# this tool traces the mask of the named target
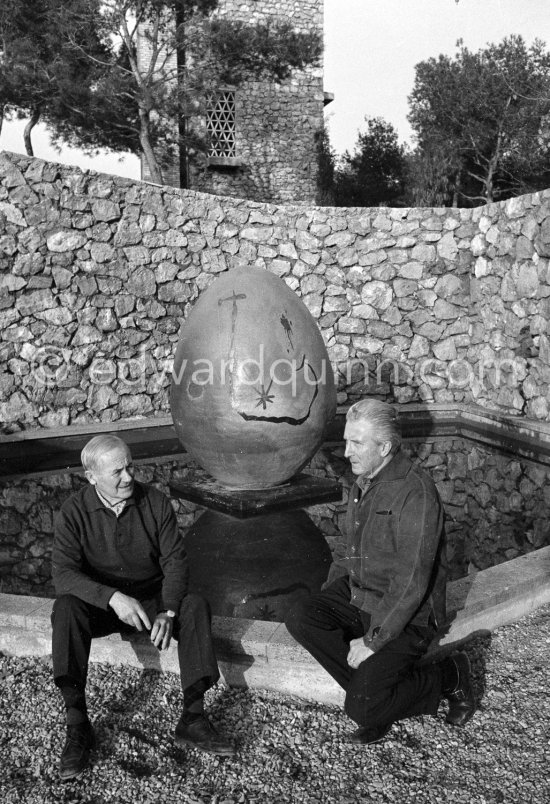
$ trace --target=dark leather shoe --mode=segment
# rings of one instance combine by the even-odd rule
[[[477,707],[477,703],[470,676],[471,669],[468,656],[463,652],[449,658],[454,663],[458,678],[455,688],[450,691],[444,691],[443,695],[449,701],[449,709],[446,718],[446,722],[456,726],[464,726],[473,716]]]
[[[89,763],[90,751],[94,749],[96,744],[95,733],[90,721],[79,724],[67,726],[67,732],[66,741],[61,755],[59,767],[60,779],[67,780],[75,778],[81,775]]]
[[[189,745],[200,749],[206,752],[222,756],[233,756],[235,753],[235,749],[229,742],[219,735],[213,726],[205,716],[202,716],[190,723],[185,723],[182,716],[179,721],[175,730],[175,741],[177,745]]]
[[[358,729],[349,736],[350,743],[370,745],[384,740],[391,730],[392,725],[391,723],[385,726],[375,727],[363,727]]]

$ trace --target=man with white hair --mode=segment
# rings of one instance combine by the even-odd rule
[[[64,781],[79,776],[88,765],[90,751],[95,745],[95,733],[88,717],[85,691],[91,642],[93,638],[129,628],[149,631],[151,642],[160,650],[168,647],[173,636],[178,642],[178,655],[183,693],[183,710],[175,731],[175,743],[190,745],[225,757],[234,753],[232,746],[218,734],[204,713],[203,702],[205,692],[217,682],[219,671],[212,643],[209,606],[202,597],[188,593],[188,565],[182,537],[169,499],[156,488],[135,481],[131,453],[125,442],[113,435],[100,435],[91,439],[82,450],[81,459],[89,484],[65,501],[56,519],[52,561],[52,575],[57,597],[52,612],[52,647],[54,680],[62,695],[66,711],[67,735],[60,762],[60,776]]]
[[[378,400],[365,399],[349,408],[344,434],[346,453],[356,479],[350,491],[346,524],[346,552],[334,562],[322,592],[300,601],[288,615],[287,629],[322,665],[346,691],[345,712],[360,726],[351,736],[351,742],[369,744],[385,739],[395,721],[415,715],[436,714],[442,697],[448,700],[447,722],[462,727],[474,714],[476,707],[467,655],[461,652],[436,664],[419,664],[439,627],[445,623],[446,568],[442,503],[432,479],[406,457],[400,449],[401,437],[394,407]]]

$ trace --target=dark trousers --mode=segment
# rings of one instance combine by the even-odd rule
[[[121,622],[110,607],[106,610],[94,606],[72,595],[64,595],[56,599],[52,613],[52,652],[54,681],[61,689],[71,687],[84,694],[87,677],[88,664],[92,639],[116,632],[137,633],[134,629]],[[189,594],[183,600],[173,624],[173,635],[178,643],[178,657],[182,688],[186,690],[201,679],[207,679],[207,689],[215,684],[219,677],[219,672],[212,641],[210,609],[206,600],[196,594]],[[140,601],[152,624],[161,606],[159,599],[149,599]]]
[[[345,710],[349,717],[362,727],[381,727],[410,716],[426,714],[435,715],[441,698],[441,671],[437,665],[418,666],[418,661],[426,651],[433,636],[432,629],[409,626],[396,638],[385,645],[354,669],[347,664],[350,641],[365,635],[368,616],[350,603],[350,589],[348,578],[340,578],[320,593],[302,600],[291,611],[286,621],[289,632],[328,672],[346,692]]]

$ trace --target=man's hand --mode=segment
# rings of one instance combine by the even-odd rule
[[[151,627],[150,620],[138,600],[137,600],[118,591],[114,593],[109,601],[109,606],[113,609],[120,620],[128,625],[135,627],[137,630],[142,631],[144,626],[148,631]]]
[[[356,669],[361,663],[374,654],[373,650],[364,644],[363,638],[358,638],[350,641],[350,649],[347,658],[348,665],[354,669]]]
[[[151,641],[155,646],[161,650],[165,650],[169,647],[172,634],[173,622],[173,618],[165,613],[158,613],[151,629]]]

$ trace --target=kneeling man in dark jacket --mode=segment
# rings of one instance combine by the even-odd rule
[[[300,602],[287,617],[288,630],[346,690],[345,711],[360,727],[350,736],[353,742],[368,744],[384,739],[395,721],[415,715],[435,715],[442,697],[450,702],[446,720],[453,725],[463,725],[474,715],[476,703],[471,683],[468,657],[463,652],[437,663],[418,665],[439,627],[445,623],[446,567],[442,502],[431,478],[400,451],[401,438],[394,408],[383,402],[367,398],[349,408],[345,430],[346,452],[356,479],[350,492],[346,524],[347,544],[345,554],[334,563],[322,592]]]
[[[129,628],[149,631],[151,641],[158,649],[167,649],[173,636],[178,642],[178,655],[183,695],[183,711],[175,731],[176,744],[187,744],[215,754],[230,755],[234,753],[232,746],[216,732],[202,710],[204,694],[220,678],[211,636],[209,607],[202,597],[187,592],[188,568],[186,554],[174,511],[168,498],[156,488],[135,481],[131,455],[127,445],[115,435],[101,435],[91,439],[83,449],[81,458],[89,484],[64,502],[56,520],[52,564],[54,585],[57,596],[52,613],[52,644],[54,680],[62,695],[66,710],[67,736],[60,763],[61,779],[70,779],[80,775],[88,764],[90,751],[95,745],[94,730],[88,718],[85,691],[91,639]]]

